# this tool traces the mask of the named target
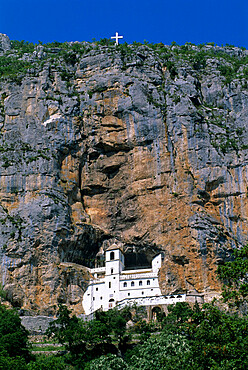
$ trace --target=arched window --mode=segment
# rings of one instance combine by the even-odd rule
[[[131,284],[131,286],[134,286],[134,281],[132,281]]]
[[[113,274],[113,270],[114,271],[112,267],[111,269],[111,274]]]
[[[142,281],[139,281],[139,286],[142,286]]]
[[[123,287],[127,287],[127,282],[124,282]]]
[[[147,280],[147,285],[150,285],[150,280]]]
[[[114,260],[115,258],[115,256],[113,250],[110,254],[110,260]]]

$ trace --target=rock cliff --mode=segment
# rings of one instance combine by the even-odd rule
[[[231,250],[247,242],[247,208],[248,132],[247,128],[248,106],[248,52],[237,48],[206,45],[166,46],[162,44],[150,45],[139,44],[114,46],[106,40],[98,43],[73,43],[36,45],[20,42],[10,42],[6,35],[0,35],[0,227],[0,250],[1,280],[8,298],[14,306],[41,314],[54,314],[57,302],[67,303],[77,314],[82,312],[81,300],[89,278],[86,266],[91,266],[97,253],[113,241],[121,243],[126,253],[143,254],[149,262],[158,251],[164,251],[164,261],[160,273],[160,285],[163,293],[188,292],[204,294],[206,300],[219,292],[220,287],[215,274],[217,265],[230,256]]]

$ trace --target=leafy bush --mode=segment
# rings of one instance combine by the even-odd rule
[[[11,45],[14,50],[15,50],[20,54],[18,55],[23,55],[25,53],[33,53],[35,49],[35,45],[26,41],[22,40],[23,41],[14,40],[12,42],[11,40]]]
[[[66,306],[59,305],[58,319],[51,323],[47,332],[48,336],[53,336],[57,339],[59,343],[64,344],[70,354],[71,362],[74,364],[81,364],[100,356],[110,353],[114,354],[118,352],[116,344],[120,350],[125,350],[125,347],[130,337],[126,333],[126,323],[128,319],[126,310],[122,312],[114,309],[106,312],[96,312],[95,319],[88,322],[84,322],[75,316],[71,316],[69,311]]]
[[[193,65],[193,68],[196,70],[204,69],[206,66],[206,57],[204,53],[202,52],[198,52],[196,55],[191,58],[191,61]]]
[[[30,350],[28,343],[28,333],[26,329],[21,325],[21,321],[16,311],[14,310],[5,308],[3,305],[0,305],[0,352],[2,355],[2,357],[9,357],[13,359],[13,363],[15,358],[17,362],[23,363],[23,361],[29,361],[31,357]]]
[[[36,361],[33,361],[28,364],[26,368],[28,370],[57,370],[74,369],[74,367],[66,362],[66,358],[61,356],[52,356],[54,355],[47,356],[43,355],[39,355],[38,357],[37,355]]]
[[[143,345],[139,345],[133,350],[134,354],[132,356],[129,352],[129,356],[128,363],[132,366],[130,367],[132,370],[169,369],[181,369],[188,369],[192,368],[192,362],[190,359],[190,346],[188,340],[184,336],[179,334],[162,333],[159,335],[155,335],[146,341]]]
[[[27,69],[31,67],[31,63],[23,61],[13,57],[0,56],[0,78],[9,77],[13,82],[13,80],[17,80],[19,75],[24,74],[22,73],[26,74],[27,70]]]
[[[10,357],[6,351],[1,351],[0,354],[0,369],[7,370],[12,370],[16,369],[21,370],[27,370],[27,366],[26,362],[24,358],[19,356],[14,357]]]
[[[248,355],[246,350],[248,343],[248,323],[247,319],[229,315],[221,310],[213,304],[204,304],[201,309],[197,304],[193,310],[187,304],[181,305],[177,304],[171,308],[170,313],[165,320],[163,329],[165,333],[169,333],[173,332],[182,335],[187,339],[190,349],[187,355],[193,362],[194,368],[199,369],[246,369],[248,366]]]
[[[226,264],[218,266],[218,274],[223,283],[223,288],[222,295],[224,299],[224,302],[228,302],[230,306],[234,306],[238,308],[243,305],[247,303],[248,293],[248,281],[247,277],[248,271],[248,245],[240,249],[233,250],[233,260],[225,263]]]
[[[99,357],[99,358],[92,361],[85,366],[84,370],[123,370],[127,369],[128,370],[129,368],[125,361],[121,358],[115,355],[111,354],[108,355]]]
[[[99,40],[101,41],[96,41],[97,46],[98,45],[105,46],[110,46],[115,44],[115,42],[113,40],[105,38],[101,39]]]

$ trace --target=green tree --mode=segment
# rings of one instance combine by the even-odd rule
[[[201,309],[197,308],[192,316],[191,321],[184,326],[184,329],[190,339],[192,347],[192,353],[199,369],[216,368],[222,368],[223,364],[226,366],[232,366],[237,369],[248,369],[248,355],[247,351],[248,341],[248,322],[245,318],[241,318],[237,316],[232,316],[222,311],[213,304],[205,304]]]
[[[97,320],[103,323],[106,327],[108,332],[112,337],[114,341],[117,341],[118,348],[122,351],[125,351],[127,343],[130,339],[130,335],[131,334],[127,333],[126,326],[127,321],[131,319],[131,308],[126,307],[121,310],[115,308],[105,312],[101,311],[96,312],[95,316]]]
[[[193,311],[190,306],[187,302],[178,302],[174,305],[169,305],[168,308],[168,312],[169,312],[164,321],[164,324],[167,324],[167,330],[169,326],[174,327],[189,320],[193,313]]]
[[[67,307],[63,305],[59,305],[58,319],[49,324],[49,327],[46,333],[49,337],[53,337],[60,343],[64,345],[69,352],[71,357],[71,361],[74,362],[86,355],[86,343],[85,339],[86,335],[86,327],[82,321],[78,319],[75,315],[71,315],[71,311]]]
[[[245,309],[247,304],[248,290],[248,245],[242,248],[234,250],[233,255],[233,260],[226,263],[218,267],[218,273],[219,277],[223,282],[222,297],[223,295],[224,302],[228,302],[230,306],[232,306]]]
[[[27,369],[27,364],[32,358],[28,341],[28,331],[22,326],[21,321],[16,311],[12,309],[8,309],[3,305],[0,304],[0,369],[7,370],[11,370],[15,369],[22,370]]]
[[[163,331],[166,333],[175,333],[184,336],[188,341],[190,347],[190,351],[187,355],[193,362],[194,368],[201,369],[244,369],[248,368],[248,356],[247,352],[248,344],[248,323],[247,318],[229,314],[219,309],[214,303],[210,304],[204,304],[201,308],[197,303],[192,310],[187,303],[179,303],[169,308],[170,312],[163,324]]]
[[[22,326],[20,318],[15,310],[11,309],[7,309],[4,305],[0,305],[0,353],[4,354],[4,356],[8,356],[13,359],[18,357],[23,358],[27,363],[31,357],[30,350],[28,342],[28,331]]]
[[[26,362],[24,358],[19,356],[14,357],[10,357],[8,353],[5,351],[1,351],[0,354],[0,369],[3,370],[12,370],[16,369],[21,370],[27,370],[27,366]]]
[[[161,333],[150,338],[143,344],[138,346],[128,355],[127,360],[129,364],[129,368],[133,370],[140,370],[163,369],[165,370],[188,369],[192,368],[192,362],[190,359],[190,355],[191,351],[190,347],[189,342],[183,335],[177,334],[165,333]]]
[[[63,344],[70,353],[70,361],[81,368],[84,363],[102,355],[106,355],[108,353],[117,353],[117,347],[112,343],[116,340],[120,346],[123,342],[126,321],[118,314],[118,310],[115,314],[111,310],[107,312],[97,312],[95,319],[88,322],[84,322],[71,313],[66,306],[60,305],[58,313],[58,319],[51,323],[47,332],[48,336],[53,336],[57,339],[59,343]]]
[[[110,354],[106,356],[102,356],[97,359],[93,360],[86,365],[84,370],[122,370],[129,369],[128,365],[126,363],[122,358],[117,356],[113,354]]]
[[[27,370],[70,370],[74,369],[74,367],[66,362],[66,357],[64,356],[55,356],[51,355],[47,356],[43,355],[38,355],[35,362],[30,362],[27,366]],[[15,368],[17,369],[19,370],[19,368]]]

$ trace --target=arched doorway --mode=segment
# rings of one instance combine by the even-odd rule
[[[114,306],[114,302],[115,302],[113,298],[112,297],[109,301],[109,308],[113,308]]]
[[[165,316],[163,311],[162,311],[161,307],[157,306],[155,307],[153,307],[152,310],[152,320],[155,321],[160,321],[158,322],[162,321],[163,317]]]

